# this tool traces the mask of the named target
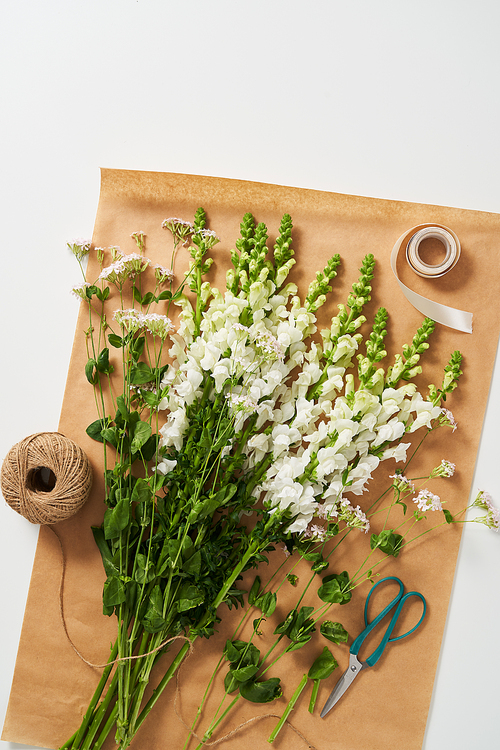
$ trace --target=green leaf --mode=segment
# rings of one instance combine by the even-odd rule
[[[150,425],[147,423],[142,421],[138,421],[135,426],[133,439],[131,445],[131,452],[134,453],[138,452],[141,448],[147,441],[151,435],[152,430]]]
[[[378,547],[381,551],[390,556],[397,557],[400,553],[404,537],[390,529],[382,530],[379,535],[373,534],[371,535],[370,546],[372,550]]]
[[[94,358],[90,358],[87,362],[85,366],[85,374],[87,379],[90,384],[95,385],[98,380],[98,375],[95,370],[96,366],[96,362]]]
[[[315,563],[320,562],[323,560],[323,555],[319,552],[309,552],[302,555],[303,559],[307,561],[311,561]]]
[[[450,524],[454,522],[453,516],[449,510],[447,509],[443,509],[443,513],[447,524]]]
[[[238,668],[242,666],[253,665],[259,664],[260,658],[260,652],[258,648],[251,643],[239,640],[231,641],[227,640],[224,653],[231,662],[232,668]]]
[[[177,604],[177,608],[178,612],[183,612],[193,608],[203,603],[204,599],[203,593],[198,587],[193,584],[187,583],[182,586]]]
[[[294,640],[286,647],[285,652],[288,653],[301,649],[304,646],[312,639],[312,633],[306,633],[302,635]],[[313,631],[315,630],[313,627]]]
[[[233,693],[238,689],[240,684],[238,682],[234,677],[232,671],[230,671],[225,675],[224,682],[224,687],[225,691],[229,694]]]
[[[310,607],[303,606],[297,614],[292,623],[287,633],[288,636],[292,641],[299,637],[302,633],[310,629],[314,625],[313,621],[309,619],[309,615],[314,611],[314,607],[310,606]]]
[[[201,552],[202,551],[198,550],[190,557],[183,563],[182,568],[183,572],[193,576],[199,576],[201,569]]]
[[[219,490],[214,494],[204,498],[192,509],[188,518],[190,524],[209,516],[212,516],[216,511],[230,500],[237,490],[237,485],[231,484]]]
[[[109,362],[109,348],[105,347],[100,353],[97,360],[96,365],[96,369],[100,372],[105,374],[109,374],[113,372],[114,368]]]
[[[251,607],[256,600],[260,589],[261,581],[260,577],[256,576],[253,583],[248,596],[248,603]]]
[[[133,611],[136,605],[138,589],[138,585],[136,581],[129,578],[125,583],[125,588],[126,598],[125,602],[128,608]]]
[[[267,703],[279,698],[282,694],[279,678],[270,678],[269,680],[257,682],[249,681],[240,685],[240,694],[246,699],[254,703]]]
[[[110,428],[105,428],[101,431],[101,435],[104,441],[108,442],[115,448],[117,448],[118,441],[117,440],[116,427]]]
[[[248,665],[243,667],[229,670],[232,676],[238,683],[245,682],[255,676],[259,669],[259,665]]]
[[[104,533],[106,539],[113,539],[119,537],[121,533],[128,525],[130,517],[130,502],[128,497],[124,497],[119,500],[114,508],[108,508],[105,513],[104,518]]]
[[[138,288],[133,284],[132,289],[134,300],[141,304],[142,300],[142,297],[140,292]]]
[[[180,555],[181,541],[177,539],[169,539],[167,542],[167,553],[170,559],[174,565],[178,564],[178,560]]]
[[[155,373],[145,362],[139,362],[131,368],[130,379],[130,383],[133,385],[139,385],[150,382],[155,380]]]
[[[240,651],[234,643],[228,639],[225,646],[224,650],[224,654],[227,660],[231,662],[237,662],[240,657]]]
[[[156,299],[155,295],[151,292],[147,292],[144,296],[141,301],[142,306],[146,306],[150,304],[152,301],[156,301]]]
[[[97,420],[92,423],[87,427],[86,432],[90,437],[98,442],[103,443],[102,430],[108,427],[110,423],[110,417],[105,417],[107,418]]]
[[[146,404],[151,407],[157,406],[161,399],[157,393],[152,391],[144,390],[142,389],[140,392],[141,397]]]
[[[321,634],[331,642],[338,644],[343,642],[347,642],[349,635],[340,622],[324,621],[320,627]]]
[[[113,556],[105,538],[102,527],[91,527],[95,542],[100,552],[104,568],[107,576],[119,575],[120,571],[114,561]]]
[[[142,447],[141,453],[145,461],[151,461],[156,453],[160,436],[157,434],[152,434]]]
[[[134,576],[137,583],[142,584],[151,582],[155,577],[155,569],[154,562],[150,559],[148,560],[147,556],[141,553],[138,553],[136,559],[137,565]]]
[[[153,633],[162,630],[165,624],[165,621],[163,617],[163,597],[159,583],[153,589],[150,596],[145,616],[143,621],[146,630]]]
[[[321,560],[311,565],[311,570],[316,573],[319,573],[328,568],[329,564],[329,562],[325,560]]]
[[[318,590],[318,595],[321,600],[327,603],[334,604],[344,604],[350,601],[351,597],[349,578],[348,574],[345,570],[342,574],[335,575],[335,574],[327,576],[323,579],[323,583]]]
[[[146,503],[150,501],[152,497],[153,493],[151,488],[149,485],[147,480],[141,477],[139,477],[135,483],[132,493],[131,500],[133,502],[142,503]]]
[[[276,608],[277,602],[277,597],[276,593],[271,592],[267,592],[259,597],[255,600],[254,606],[260,609],[265,617],[270,617],[274,612]]]
[[[111,346],[115,347],[116,348],[121,348],[123,345],[123,339],[119,336],[111,332],[108,336],[108,340]]]
[[[103,590],[103,603],[106,608],[113,607],[125,602],[126,594],[124,582],[117,576],[111,576],[105,582]]]
[[[160,301],[166,300],[171,298],[172,297],[172,293],[168,290],[165,290],[159,294],[157,300]]]
[[[135,339],[133,339],[130,345],[130,351],[131,355],[136,362],[141,355],[144,349],[145,343],[145,336],[140,336]]]
[[[327,647],[324,647],[322,653],[316,659],[309,670],[308,675],[309,679],[327,679],[338,666],[338,663]]]
[[[276,627],[274,634],[285,634],[291,626],[292,623],[296,615],[296,611],[294,608],[288,615],[285,620]]]

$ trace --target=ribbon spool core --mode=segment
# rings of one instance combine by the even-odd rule
[[[434,226],[422,228],[411,237],[406,248],[406,254],[408,262],[416,274],[422,277],[430,277],[437,278],[442,276],[452,269],[458,261],[461,252],[459,240],[447,230],[443,228]],[[422,260],[419,253],[419,248],[422,242],[428,239],[435,239],[441,242],[444,246],[446,252],[444,260],[440,263],[435,265],[429,264]]]

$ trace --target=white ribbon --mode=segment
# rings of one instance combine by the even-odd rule
[[[453,231],[441,225],[422,224],[406,232],[397,240],[391,254],[391,267],[403,293],[410,303],[427,317],[446,326],[468,333],[472,333],[472,313],[456,309],[436,302],[416,293],[406,286],[399,278],[396,267],[397,257],[405,239],[410,235],[406,250],[407,261],[414,272],[425,278],[438,278],[444,275],[454,267],[459,259],[461,250],[459,239]],[[446,255],[443,261],[437,265],[430,265],[422,261],[418,252],[419,246],[423,240],[429,238],[438,239],[444,246],[446,250]]]

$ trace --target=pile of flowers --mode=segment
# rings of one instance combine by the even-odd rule
[[[375,261],[367,254],[345,303],[339,305],[329,327],[318,332],[316,313],[325,302],[341,258],[336,254],[316,276],[303,300],[289,275],[294,265],[291,216],[284,215],[275,245],[269,250],[267,228],[246,213],[223,291],[213,288],[206,278],[213,261],[209,253],[220,240],[206,225],[206,214],[200,208],[192,222],[170,217],[162,225],[174,237],[171,268],[155,265],[145,257],[145,232],[133,233],[137,251],[126,256],[119,248],[95,249],[101,268],[98,278],[72,290],[89,308],[87,380],[94,387],[98,416],[86,432],[103,444],[107,509],[101,527],[93,529],[107,576],[103,593],[103,613],[117,616],[118,632],[105,670],[78,730],[62,748],[76,750],[99,748],[111,732],[120,748],[126,749],[198,637],[211,637],[226,607],[243,605],[245,592],[236,585],[244,571],[259,565],[276,546],[311,561],[314,576],[328,567],[327,541],[353,529],[369,532],[369,512],[350,498],[362,496],[374,471],[385,461],[406,462],[412,433],[454,425],[453,415],[441,405],[457,384],[462,356],[455,351],[445,369],[443,382],[423,396],[412,381],[421,371],[420,360],[435,324],[428,318],[387,368],[382,367],[388,311],[379,308],[367,333],[363,310],[370,297]],[[250,644],[236,641],[225,646],[232,677],[225,688],[257,702],[266,702],[282,694],[278,678],[263,679]],[[317,594],[326,607],[349,601],[353,586],[370,576],[375,564],[369,559],[370,570],[350,579],[347,572],[325,576]],[[309,609],[296,607],[277,632],[292,639],[293,650],[308,640],[314,625]],[[370,537],[369,558],[376,552],[397,556],[406,542],[398,530],[386,528]],[[423,488],[415,498],[414,523],[431,510],[442,510],[438,496]],[[257,587],[250,592],[249,603],[271,617],[277,595]],[[396,505],[415,492],[412,481],[397,471],[392,481]],[[173,260],[179,251],[191,253],[190,268],[176,286]],[[144,698],[152,668],[161,660],[164,675],[148,701]],[[91,244],[77,241],[69,245],[81,266]],[[328,621],[321,631],[324,635],[345,638],[340,628]],[[452,475],[452,465],[445,461],[430,477]],[[443,523],[455,520],[446,510]]]

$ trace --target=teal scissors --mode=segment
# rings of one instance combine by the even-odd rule
[[[400,578],[389,576],[378,581],[371,589],[367,597],[364,610],[365,629],[361,632],[353,642],[350,649],[349,667],[340,678],[325,704],[320,714],[322,718],[333,708],[358,675],[364,668],[374,666],[380,658],[387,645],[411,634],[419,627],[425,617],[426,609],[426,602],[424,597],[421,593],[412,591],[404,594],[404,586]],[[393,600],[369,623],[367,614],[369,601],[376,588],[381,584],[388,581],[395,581],[399,587],[399,592]],[[399,617],[406,602],[413,597],[419,598],[423,604],[423,611],[420,619],[414,627],[402,635],[391,637]],[[363,663],[358,658],[358,653],[364,641],[367,637],[394,608],[395,610],[379,645]]]

